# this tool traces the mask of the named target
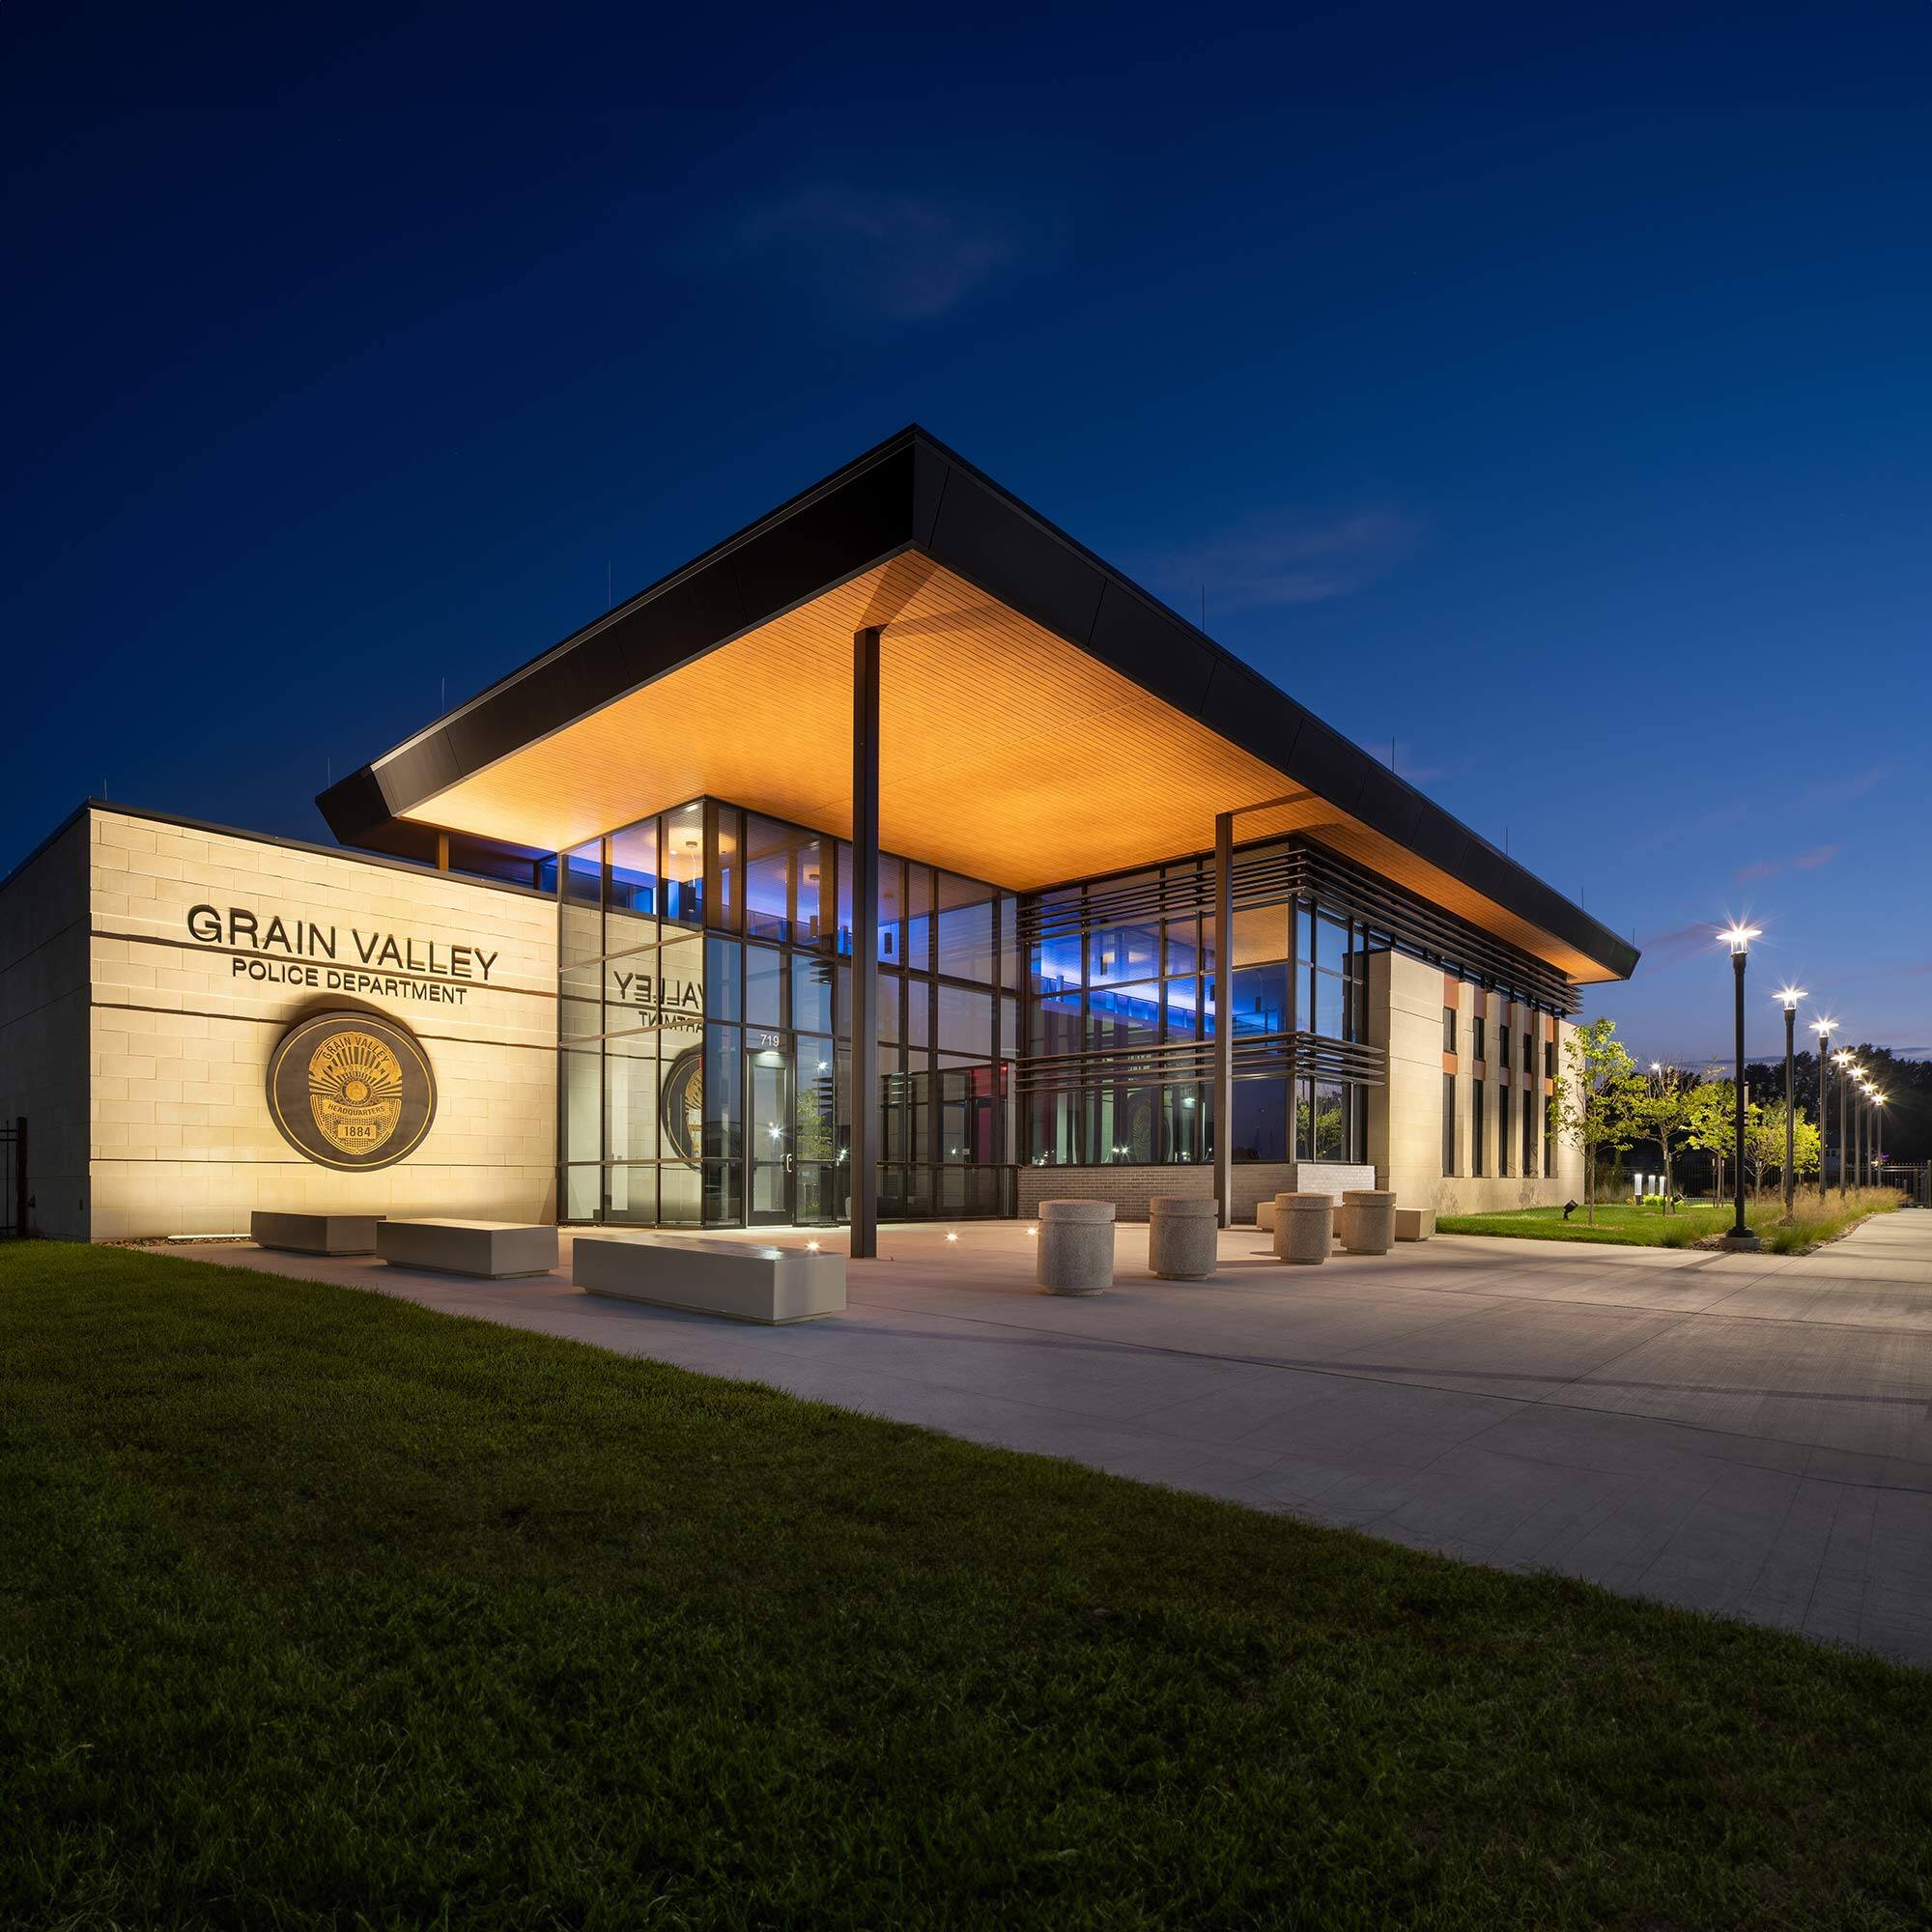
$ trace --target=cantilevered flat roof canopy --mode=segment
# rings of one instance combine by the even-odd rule
[[[704,792],[841,836],[852,827],[853,633],[880,627],[879,836],[881,846],[1020,891],[1211,847],[1217,812],[1281,801],[1239,821],[1243,840],[1298,830],[1585,982],[1629,976],[1635,951],[915,427],[634,599],[325,793],[318,804],[344,842],[397,849],[426,827],[554,851]]]

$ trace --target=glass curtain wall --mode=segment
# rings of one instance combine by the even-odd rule
[[[1155,1049],[1201,1048],[1215,1037],[1216,921],[1199,909],[1211,899],[1210,867],[1197,859],[1054,890],[1035,902],[1041,936],[1029,949],[1028,1056],[1062,1070],[1030,1094],[1026,1158],[1036,1165],[1184,1163],[1211,1159],[1216,1130],[1212,1086],[1202,1057],[1167,1052],[1181,1073],[1163,1078]],[[1276,903],[1236,907],[1232,930],[1232,1023],[1238,1052],[1276,1069],[1243,1072],[1237,1061],[1231,1130],[1235,1162],[1364,1158],[1367,1137],[1366,1090],[1353,1081],[1289,1073],[1296,1034],[1354,1042],[1366,1039],[1368,954],[1386,946],[1360,923],[1323,910],[1313,899],[1285,897]],[[1129,919],[1110,917],[1103,908],[1124,900],[1144,909]],[[1101,909],[1083,917],[1090,898]]]
[[[662,1225],[826,1224],[849,1212],[851,860],[849,844],[717,801],[702,799],[620,830],[560,857],[559,1132],[562,1219]],[[1018,1040],[1016,902],[990,886],[882,855],[879,954],[882,1217],[1012,1212],[1012,1064]]]

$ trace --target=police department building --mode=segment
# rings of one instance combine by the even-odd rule
[[[1102,1196],[1132,1219],[1154,1193],[1212,1194],[1236,1221],[1279,1190],[1339,1179],[1394,1188],[1405,1207],[1485,1208],[1561,1201],[1580,1186],[1576,1154],[1549,1136],[1547,1109],[1579,987],[1630,975],[1634,950],[924,433],[911,428],[676,571],[333,786],[317,802],[335,845],[295,842],[99,802],[86,803],[0,883],[0,1120],[26,1122],[22,1219],[40,1234],[79,1239],[244,1231],[254,1209],[294,1208],[668,1227],[848,1226],[862,1255],[879,1220],[1022,1215],[1043,1197]]]

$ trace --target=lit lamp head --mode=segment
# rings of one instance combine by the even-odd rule
[[[1830,1036],[1836,1028],[1838,1022],[1829,1017],[1822,1017],[1811,1022],[1811,1029],[1819,1035],[1821,1052],[1827,1047]]]
[[[1747,953],[1749,941],[1761,935],[1761,929],[1735,923],[1723,929],[1721,936],[1727,943],[1732,956],[1741,956]]]
[[[1784,1010],[1788,1013],[1795,1013],[1799,1004],[1806,995],[1804,989],[1787,985],[1780,988],[1775,996],[1781,1004]]]

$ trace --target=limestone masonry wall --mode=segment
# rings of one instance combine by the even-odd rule
[[[89,923],[83,984],[91,1008],[89,1159],[93,1238],[245,1230],[255,1208],[539,1220],[554,1218],[556,911],[552,898],[438,873],[94,807],[85,819],[84,891]],[[315,1012],[357,1009],[384,1013],[414,1031],[436,1073],[439,1107],[426,1140],[405,1162],[371,1173],[345,1173],[306,1160],[276,1130],[265,1101],[269,1055],[289,1025]]]
[[[28,1119],[28,1218],[30,1231],[53,1237],[87,1239],[90,1222],[87,1083],[89,1041],[87,867],[88,822],[79,814],[0,888],[0,1120]]]

